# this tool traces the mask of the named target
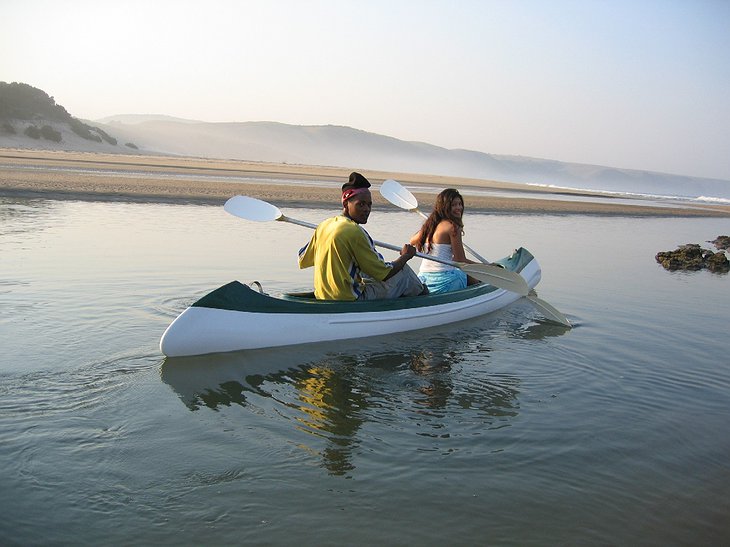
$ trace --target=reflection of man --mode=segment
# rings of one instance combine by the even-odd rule
[[[425,287],[406,263],[415,255],[415,248],[409,244],[404,245],[398,258],[387,264],[374,247],[373,240],[361,225],[367,223],[372,207],[372,200],[369,181],[359,173],[353,172],[342,188],[343,213],[319,224],[309,243],[299,250],[299,268],[314,267],[314,285],[316,298],[327,300],[368,300],[394,298],[402,296],[415,296],[425,292]],[[362,273],[369,279],[364,283]]]
[[[329,441],[327,445],[321,452],[325,468],[333,475],[344,475],[355,468],[352,462],[353,447],[357,445],[356,433],[363,423],[362,414],[368,407],[367,398],[352,380],[352,375],[339,373],[330,368],[315,364],[294,377],[299,399],[305,404],[299,408],[309,419],[301,420],[308,429],[302,430],[319,432],[318,437],[325,438]]]

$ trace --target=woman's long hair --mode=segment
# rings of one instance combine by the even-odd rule
[[[457,189],[450,188],[444,190],[438,194],[433,210],[426,220],[424,221],[416,247],[421,252],[430,252],[432,247],[432,238],[439,223],[443,220],[449,220],[463,232],[463,223],[461,218],[454,217],[451,213],[451,205],[454,199],[459,198],[464,203],[463,198]]]

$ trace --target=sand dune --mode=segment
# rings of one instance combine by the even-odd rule
[[[232,195],[243,194],[273,202],[281,206],[312,206],[338,210],[341,185],[352,170],[346,168],[163,156],[129,155],[10,149],[2,149],[0,153],[0,196],[61,199],[135,201],[221,204]],[[437,191],[446,187],[458,187],[466,194],[467,208],[477,211],[500,213],[598,214],[649,216],[730,216],[730,206],[701,206],[667,207],[605,199],[593,201],[591,195],[578,192],[556,193],[550,189],[494,181],[369,170],[363,170],[376,189],[386,178],[395,178],[405,185],[423,190],[413,192],[424,210],[428,211]],[[375,190],[373,195],[376,206],[389,206]],[[499,192],[500,195],[469,195],[474,190]]]

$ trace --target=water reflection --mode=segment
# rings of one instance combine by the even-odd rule
[[[412,430],[417,437],[474,436],[475,431],[462,432],[468,426],[482,432],[518,415],[519,378],[513,375],[490,372],[491,344],[489,334],[471,324],[471,329],[462,328],[456,337],[444,332],[424,336],[420,333],[408,333],[400,336],[349,342],[352,349],[340,352],[341,344],[327,343],[196,357],[166,359],[161,368],[161,376],[192,412],[207,409],[215,411],[235,405],[248,409],[256,419],[272,419],[280,423],[291,422],[297,432],[302,434],[296,442],[302,449],[321,456],[323,466],[332,475],[346,475],[354,469],[353,455],[363,440],[361,432],[365,423],[390,430],[395,419],[400,432]],[[526,336],[511,330],[515,337]],[[526,337],[539,334],[537,329]]]
[[[34,233],[46,229],[51,218],[52,208],[52,203],[46,200],[6,197],[0,196],[0,236],[30,232]]]
[[[453,383],[448,376],[452,370],[452,366],[457,360],[456,356],[452,351],[441,355],[436,354],[432,351],[420,351],[413,353],[409,367],[416,376],[423,378],[426,382],[418,386],[417,390],[418,394],[414,399],[414,403],[428,409],[445,409],[453,390]]]
[[[352,470],[352,451],[358,443],[356,434],[364,422],[368,403],[366,393],[356,383],[351,375],[342,373],[329,366],[312,365],[304,370],[304,374],[295,379],[294,384],[297,390],[298,406],[300,414],[297,418],[300,430],[325,438],[327,443],[321,454],[324,466],[331,474],[342,475]]]
[[[551,337],[561,336],[570,332],[572,328],[560,324],[544,320],[541,320],[534,323],[528,323],[515,329],[514,333],[514,337],[529,340],[538,340]],[[575,318],[571,318],[573,328],[580,325],[576,322]]]

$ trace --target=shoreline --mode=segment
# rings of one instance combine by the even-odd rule
[[[352,170],[362,172],[376,188],[386,179],[393,178],[404,184],[427,188],[429,192],[412,190],[425,212],[429,210],[437,191],[449,187],[461,189],[469,211],[497,214],[545,214],[566,215],[575,214],[613,216],[730,217],[730,205],[685,204],[665,206],[635,198],[636,204],[625,203],[626,197],[612,204],[610,195],[573,190],[540,187],[516,183],[408,173],[392,173],[354,167],[345,168],[183,157],[110,154],[18,149],[0,149],[0,197],[60,200],[140,202],[182,204],[220,205],[233,195],[244,194],[282,206],[339,209],[340,187]],[[514,194],[510,196],[469,195],[469,189]],[[374,207],[390,206],[376,190],[373,194]]]

